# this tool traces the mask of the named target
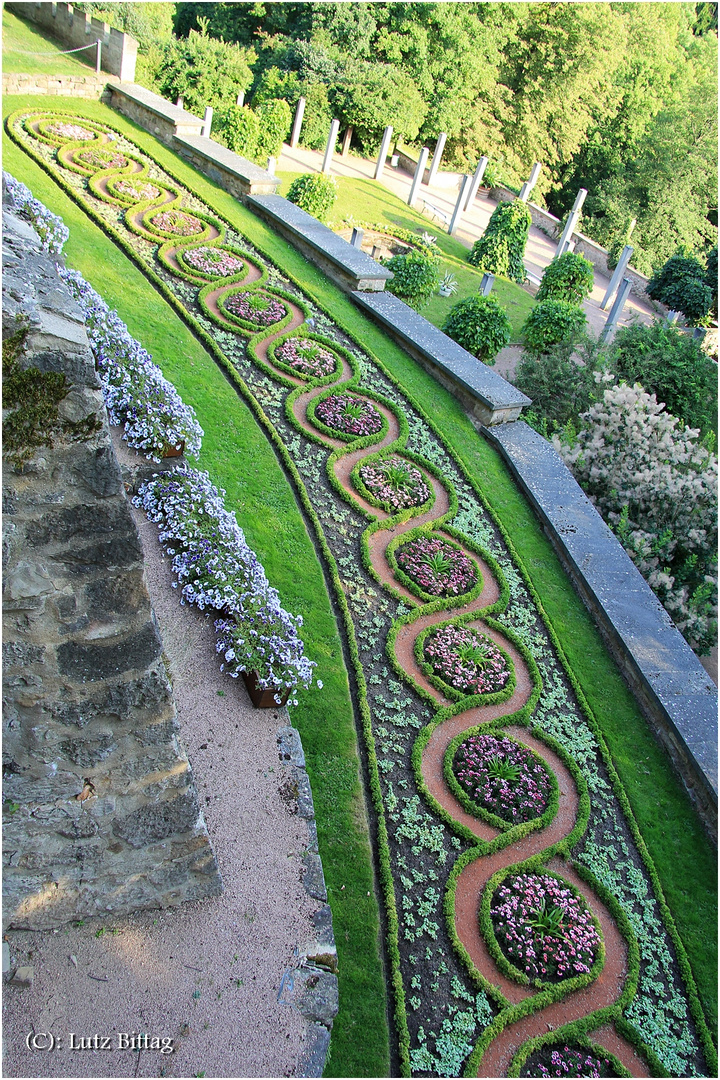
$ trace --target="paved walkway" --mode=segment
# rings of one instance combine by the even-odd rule
[[[432,186],[421,185],[415,209],[421,210],[424,197],[445,214],[453,214],[462,177],[460,173],[439,171]],[[454,236],[469,249],[484,231],[497,204],[480,192],[472,206],[464,215]],[[535,226],[531,226],[524,261],[528,270],[540,276],[555,255],[556,243]],[[277,163],[277,171],[320,172],[322,165],[322,152],[298,148],[292,149],[286,144]],[[593,290],[584,305],[590,328],[597,334],[604,328],[608,313],[599,308],[607,290],[610,279],[596,271]],[[333,159],[332,174],[337,177],[347,176],[356,179],[373,179],[376,161],[349,155],[343,158],[339,153]],[[384,171],[381,183],[407,204],[413,177],[401,168],[393,168],[388,164]],[[631,294],[626,302],[618,325],[628,325],[635,317],[650,323],[655,316],[652,304]],[[427,213],[428,226],[447,232],[447,227],[442,220]]]

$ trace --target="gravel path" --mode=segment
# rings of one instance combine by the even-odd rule
[[[160,627],[173,682],[181,731],[224,882],[220,898],[183,905],[178,910],[144,912],[124,919],[96,920],[50,932],[9,932],[12,965],[33,965],[35,979],[31,988],[4,987],[4,1076],[45,1077],[256,1077],[292,1076],[305,1047],[306,1022],[292,1006],[276,1001],[283,975],[292,965],[294,948],[316,935],[310,917],[321,905],[306,893],[301,882],[301,856],[308,843],[307,827],[283,787],[289,775],[279,762],[276,733],[287,720],[285,709],[254,710],[242,682],[220,674],[211,620],[180,604],[167,558],[163,560],[155,528],[138,512],[137,519],[145,550],[147,583]],[[122,1033],[172,1040],[174,1051],[118,1049]],[[108,1048],[73,1049],[70,1042],[106,1036]],[[41,1033],[53,1033],[61,1047],[49,1052]],[[29,1033],[38,1032],[37,1049],[29,1050],[25,1043]]]

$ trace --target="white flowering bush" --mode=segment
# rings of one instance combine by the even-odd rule
[[[299,631],[303,617],[290,615],[281,605],[278,592],[270,584],[259,560],[248,544],[234,514],[225,509],[224,496],[211,482],[207,474],[183,465],[169,473],[159,474],[143,484],[134,500],[159,527],[159,538],[172,558],[172,567],[182,591],[182,602],[195,604],[200,610],[214,610],[223,616],[214,623],[219,635],[216,650],[224,656],[221,668],[235,678],[242,672],[256,671],[260,688],[274,688],[278,701],[285,690],[294,693],[299,685],[310,686],[314,663],[306,657]]]
[[[717,459],[699,440],[699,430],[685,427],[651,394],[647,394],[640,385],[623,384],[606,386],[601,399],[582,415],[583,426],[576,438],[562,439],[555,435],[554,444],[606,521],[615,530],[629,554],[692,647],[701,652],[709,649],[715,638],[717,594]],[[599,384],[613,376],[599,375]]]
[[[152,460],[159,461],[167,448],[185,444],[185,452],[195,457],[199,454],[203,432],[195,417],[194,409],[183,402],[173,385],[166,380],[148,352],[131,336],[126,326],[119,317],[77,272],[61,268],[59,273],[83,312],[90,343],[100,378],[110,423],[124,427],[123,438],[129,446],[141,451]]]
[[[40,238],[43,248],[52,254],[61,254],[64,245],[69,235],[69,231],[60,217],[52,213],[38,200],[33,197],[32,193],[24,184],[17,180],[9,173],[3,171],[3,176],[8,192],[12,198],[14,207],[18,214],[30,223]]]

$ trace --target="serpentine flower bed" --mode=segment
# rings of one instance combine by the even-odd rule
[[[209,274],[204,288],[173,270],[174,247],[183,243],[151,232],[151,214],[111,204],[77,164],[81,145],[60,147],[39,137],[38,122],[52,114],[28,112],[9,118],[9,131],[138,263],[213,352],[272,435],[312,523],[343,615],[357,691],[372,801],[377,818],[379,877],[387,912],[387,946],[401,1074],[442,1076],[477,1075],[501,1051],[504,1072],[513,1075],[547,1054],[548,1016],[553,1016],[552,1047],[570,1055],[584,1051],[589,1031],[598,1033],[597,1057],[623,1076],[620,1058],[637,1047],[651,1075],[711,1075],[717,1064],[687,962],[641,837],[593,716],[542,615],[532,585],[492,512],[428,418],[399,387],[380,362],[330,320],[240,235],[123,136],[114,133],[114,149],[143,164],[137,179],[148,180],[218,235],[209,245],[226,246],[262,270],[261,278],[241,289],[275,297],[289,314],[271,328],[245,331],[223,314],[222,283]],[[466,813],[442,781],[443,761],[452,772],[456,735],[461,741],[491,719],[495,736],[529,744],[551,772],[564,777],[542,816],[496,829]],[[485,697],[455,690],[458,700],[448,699],[426,677],[413,654],[417,638],[456,617],[502,646],[515,672],[507,687]],[[514,934],[531,919],[562,935],[560,951],[537,966],[550,985],[538,987],[512,979],[513,964],[503,957],[483,893],[467,891],[485,874],[492,893],[518,879],[541,883],[547,901],[506,924]],[[477,587],[447,595],[411,592],[392,572],[392,533],[402,537],[399,547],[425,536],[456,546],[475,564]],[[332,384],[337,391],[374,402],[393,420],[379,434],[334,441],[311,423],[308,404]],[[619,993],[595,978],[603,964],[618,961],[590,938],[581,903],[569,900],[564,892],[607,914],[606,939],[625,944],[626,966],[617,977]],[[600,1032],[612,1033],[613,1051],[604,1051]],[[467,895],[473,896],[469,921],[461,913]],[[507,1049],[521,1031],[517,1054]],[[561,981],[550,981],[562,965]]]
[[[461,743],[453,760],[452,767],[456,780],[474,802],[484,810],[511,824],[525,822],[542,816],[549,804],[553,788],[544,763],[525,747],[506,737],[478,734]]]

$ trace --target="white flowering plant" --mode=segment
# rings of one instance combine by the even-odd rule
[[[18,214],[30,223],[40,238],[43,248],[52,254],[60,255],[69,235],[69,231],[60,217],[52,213],[38,200],[34,198],[31,191],[21,182],[8,173],[3,171],[3,178],[8,192],[12,199],[14,207]]]

